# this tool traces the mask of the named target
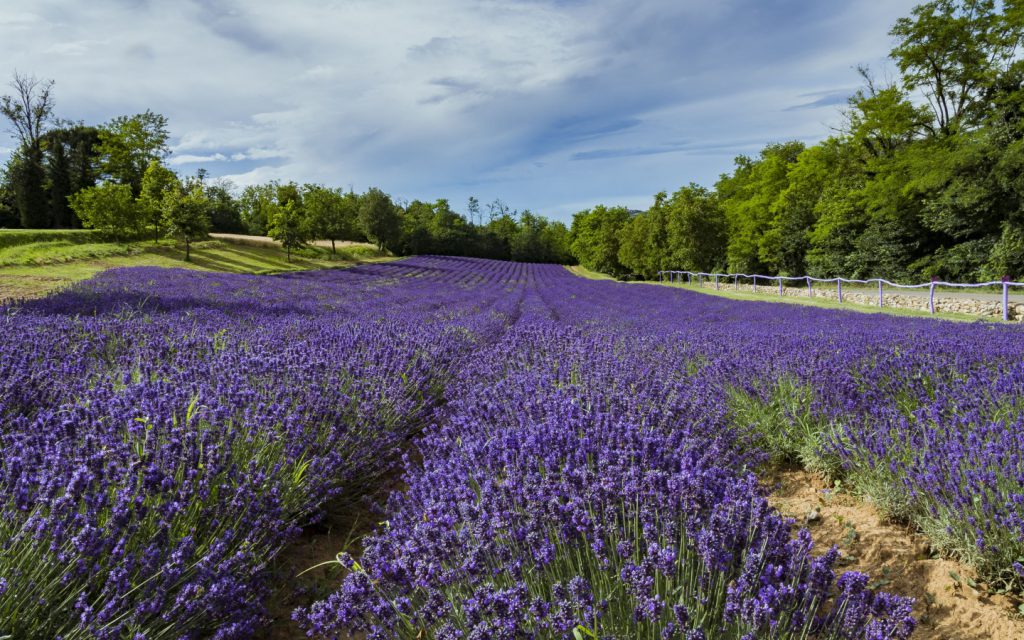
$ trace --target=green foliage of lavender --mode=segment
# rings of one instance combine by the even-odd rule
[[[1,446],[0,634],[21,637],[249,637],[262,622],[268,563],[330,499],[353,500],[377,489],[405,452],[403,490],[389,496],[380,528],[364,541],[359,557],[340,556],[347,573],[336,593],[295,615],[313,636],[334,637],[361,630],[376,638],[803,638],[905,638],[913,627],[907,599],[870,590],[865,574],[836,574],[834,551],[815,555],[806,536],[768,507],[753,473],[770,460],[799,462],[840,475],[888,510],[917,522],[936,542],[971,561],[991,583],[1015,589],[1024,537],[1021,331],[1013,326],[968,325],[727,300],[674,289],[582,280],[555,266],[426,257],[339,271],[252,277],[153,269],[116,270],[52,298],[2,309],[0,343]]]
[[[352,501],[374,490],[396,460],[402,443],[420,426],[452,361],[471,344],[459,327],[482,314],[473,300],[447,305],[447,316],[426,329],[418,309],[428,312],[434,301],[409,289],[383,288],[399,297],[380,300],[382,284],[418,269],[377,267],[339,275],[309,274],[263,279],[143,268],[115,271],[50,299],[4,309],[0,387],[0,409],[4,422],[0,470],[0,635],[33,638],[116,638],[249,637],[261,624],[263,602],[270,592],[267,565],[304,525],[318,518],[325,500]],[[411,323],[394,316],[392,304],[411,311]]]

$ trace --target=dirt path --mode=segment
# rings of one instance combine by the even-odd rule
[[[298,624],[291,619],[292,612],[299,607],[305,607],[326,598],[338,588],[342,581],[343,571],[339,565],[331,563],[340,551],[345,550],[358,555],[358,539],[371,531],[379,519],[375,509],[364,503],[328,506],[323,521],[304,530],[301,536],[277,557],[273,571],[275,583],[281,587],[267,605],[269,624],[256,636],[256,640],[298,640],[306,637]],[[363,636],[355,635],[357,640]]]
[[[915,616],[919,619],[919,626],[913,637],[922,640],[1024,640],[1024,620],[1014,613],[1018,603],[1004,596],[991,595],[970,587],[966,579],[975,577],[972,570],[952,560],[932,557],[926,538],[901,525],[884,522],[873,507],[849,495],[828,490],[822,479],[803,471],[786,470],[776,473],[768,482],[778,486],[770,500],[783,514],[796,518],[798,523],[809,528],[817,547],[824,549],[834,544],[843,552],[845,563],[844,570],[858,570],[870,574],[877,588],[916,598]],[[808,523],[808,514],[817,513]]]
[[[280,247],[280,243],[272,238],[265,236],[256,236],[240,234],[218,233],[211,233],[208,235],[212,238],[256,246],[276,247]],[[335,244],[336,248],[341,248],[353,246],[366,247],[374,247],[369,243],[339,240]],[[331,248],[332,244],[329,240],[316,240],[309,243],[315,246],[327,248]]]

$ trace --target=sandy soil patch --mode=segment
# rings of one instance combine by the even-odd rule
[[[843,552],[845,569],[863,571],[871,576],[875,587],[917,599],[914,615],[919,619],[919,626],[913,637],[924,640],[1024,640],[1024,620],[1014,612],[1020,601],[999,595],[989,594],[983,584],[970,585],[976,576],[972,570],[957,562],[934,555],[926,538],[903,525],[884,521],[874,507],[850,495],[830,490],[820,478],[804,471],[785,470],[775,473],[769,480],[769,486],[778,486],[769,499],[775,507],[809,529],[819,550],[835,544]]]

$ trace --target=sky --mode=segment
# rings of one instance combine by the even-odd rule
[[[0,0],[0,76],[21,72],[52,80],[58,117],[95,124],[149,109],[169,117],[172,153],[167,162],[183,176],[201,168],[240,187],[273,180],[319,183],[362,191],[374,185],[403,200],[446,198],[462,212],[470,195],[485,204],[499,198],[509,206],[567,221],[574,212],[600,204],[645,209],[658,191],[672,192],[692,181],[710,187],[739,154],[754,156],[767,143],[796,139],[813,144],[841,125],[841,109],[860,83],[855,66],[868,65],[881,77],[894,75],[886,57],[894,42],[887,32],[918,0],[339,0],[90,0],[86,1]],[[0,135],[0,161],[7,157],[15,142],[6,130]]]

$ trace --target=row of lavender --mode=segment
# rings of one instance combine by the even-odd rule
[[[421,260],[416,263],[264,278],[152,269],[120,270],[48,299],[0,311],[0,638],[115,638],[250,637],[259,625],[272,557],[329,501],[353,500],[376,489],[435,403],[453,366],[482,340],[499,334],[515,305],[504,290],[504,278],[489,278],[486,266],[447,278],[444,261]],[[476,283],[472,297],[458,287],[460,276]]]
[[[518,320],[501,339],[480,350],[448,388],[445,404],[416,446],[422,457],[406,463],[406,489],[390,497],[385,526],[366,539],[361,557],[340,556],[347,574],[338,592],[295,615],[312,636],[337,637],[365,631],[371,639],[544,638],[905,638],[913,629],[910,600],[867,590],[868,576],[852,572],[836,577],[836,551],[815,557],[806,531],[797,532],[768,506],[753,471],[766,457],[746,430],[735,428],[721,381],[739,372],[715,324],[736,319],[731,309],[704,306],[700,296],[657,288],[586,282],[557,267],[535,266],[516,284],[525,291]]]
[[[815,309],[771,303],[738,302],[658,288],[600,283],[566,282],[563,290],[572,297],[573,321],[646,337],[655,345],[648,352],[670,351],[669,364],[652,364],[649,375],[665,379],[680,365],[700,370],[709,387],[726,400],[731,423],[751,439],[751,445],[778,461],[795,462],[840,479],[894,517],[915,523],[931,537],[933,545],[971,563],[993,590],[1021,591],[1024,586],[1024,332],[1020,327],[980,322],[969,324]],[[594,308],[586,308],[578,302],[590,299]],[[560,294],[549,290],[554,305]]]
[[[894,513],[915,520],[944,545],[1011,589],[1024,539],[1020,415],[1022,333],[1010,327],[956,325],[716,299],[666,288],[583,281],[556,267],[419,257],[387,266],[265,279],[144,270],[117,272],[70,293],[5,312],[6,331],[0,339],[1,490],[0,637],[181,637],[193,632],[245,638],[258,620],[268,561],[326,502],[371,492],[407,439],[427,423],[415,460],[405,462],[408,491],[391,497],[385,528],[370,537],[337,594],[298,615],[314,635],[334,636],[362,626],[379,637],[801,637],[904,637],[912,625],[905,600],[867,591],[864,575],[833,576],[834,553],[813,559],[807,539],[768,509],[751,474],[767,457],[796,459],[847,478]]]

